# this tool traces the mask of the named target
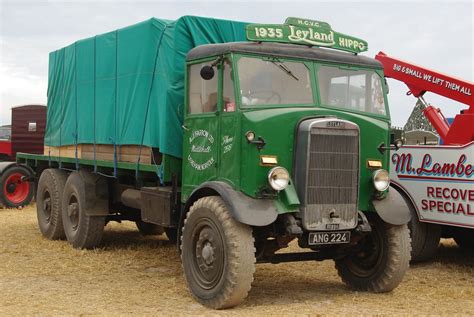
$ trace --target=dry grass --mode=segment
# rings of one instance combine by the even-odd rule
[[[472,315],[474,311],[474,255],[464,254],[449,240],[444,240],[436,260],[428,264],[414,266],[407,274],[403,283],[391,294],[376,294],[352,292],[342,284],[334,268],[332,261],[258,265],[252,290],[246,301],[238,307],[227,311],[214,311],[206,309],[194,301],[187,289],[176,250],[164,237],[141,237],[132,223],[110,224],[106,227],[103,248],[92,251],[73,250],[66,241],[49,241],[42,238],[37,227],[34,205],[21,210],[0,210],[0,315],[73,315],[86,314],[129,315],[182,315],[186,314],[209,315],[324,315],[347,314],[353,315],[434,314],[458,314]]]

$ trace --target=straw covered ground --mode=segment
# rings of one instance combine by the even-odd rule
[[[338,277],[332,261],[258,265],[252,289],[246,301],[238,307],[224,311],[211,311],[195,302],[188,291],[182,273],[181,265],[175,247],[168,242],[165,237],[143,237],[139,235],[133,223],[111,224],[107,225],[102,248],[92,251],[73,250],[66,241],[50,241],[43,239],[37,228],[35,206],[30,206],[21,210],[10,210],[0,209],[0,315],[95,315],[99,314],[116,315],[180,315],[187,314],[210,315],[302,315],[371,314],[382,315],[405,314],[460,314],[471,315],[474,311],[474,255],[461,252],[451,240],[444,240],[435,260],[429,263],[413,266],[407,274],[403,283],[390,294],[375,294],[354,292],[345,287]]]

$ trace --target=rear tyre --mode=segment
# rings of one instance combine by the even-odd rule
[[[453,237],[457,245],[462,249],[474,251],[474,229],[456,228],[453,233]]]
[[[437,251],[439,243],[441,236],[441,226],[432,224],[425,223],[419,222],[417,214],[411,207],[412,218],[408,225],[412,242],[411,260],[413,263],[426,261],[432,258]]]
[[[38,224],[40,231],[44,237],[50,240],[64,239],[65,237],[62,220],[61,209],[63,190],[66,182],[67,176],[65,172],[58,169],[47,169],[42,172],[39,180],[36,200],[36,204]]]
[[[255,269],[255,250],[251,227],[235,221],[230,214],[223,200],[216,196],[200,198],[192,206],[186,216],[181,238],[181,256],[184,273],[187,284],[196,300],[205,306],[216,309],[228,308],[239,304],[246,298],[251,286]]]
[[[377,215],[369,214],[368,219],[373,231],[361,240],[358,244],[354,253],[334,262],[339,275],[348,286],[359,291],[370,291],[378,293],[389,292],[399,285],[409,267],[410,255],[410,240],[409,231],[406,225],[395,226],[384,222]]]
[[[163,233],[164,231],[163,227],[160,226],[155,224],[144,222],[142,220],[138,220],[135,222],[140,234],[141,234],[145,236],[152,235],[159,235]]]
[[[4,206],[8,208],[15,208],[27,205],[31,202],[34,194],[34,182],[24,181],[21,179],[24,177],[30,177],[31,173],[28,169],[22,166],[13,166],[5,170],[0,177],[1,190],[0,193],[0,203]]]
[[[65,234],[69,243],[75,248],[80,249],[92,249],[99,245],[101,241],[105,224],[105,216],[90,216],[86,214],[85,205],[85,183],[81,175],[77,172],[73,172],[69,176],[66,182],[62,199],[62,218]],[[89,205],[94,203],[89,201]]]

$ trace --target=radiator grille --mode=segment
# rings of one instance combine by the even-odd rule
[[[311,141],[309,159],[309,164],[307,194],[307,204],[354,204],[357,202],[358,186],[358,136],[356,130],[337,130],[329,131],[321,129],[313,129],[311,136]],[[328,134],[328,132],[337,133],[341,134]]]
[[[307,157],[305,169],[306,177],[304,192],[304,206],[302,210],[304,227],[309,230],[327,230],[334,227],[328,224],[336,224],[339,229],[354,228],[357,223],[359,168],[359,130],[355,124],[352,128],[338,129],[322,127],[311,127],[306,153],[299,152]]]

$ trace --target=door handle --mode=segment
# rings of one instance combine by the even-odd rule
[[[184,129],[183,130],[187,131],[191,130],[186,126],[184,125],[180,126]]]

